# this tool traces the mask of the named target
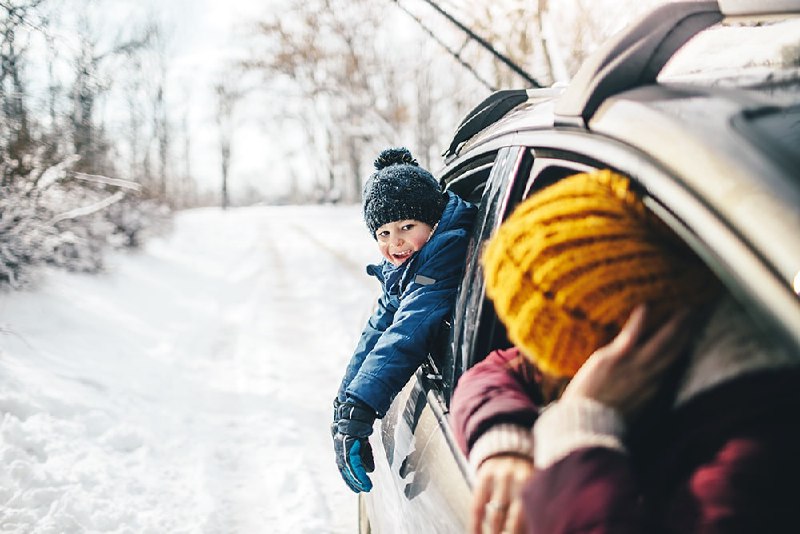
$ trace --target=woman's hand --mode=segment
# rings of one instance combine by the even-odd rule
[[[579,370],[564,391],[562,398],[577,397],[590,398],[618,411],[627,421],[635,418],[659,390],[665,374],[682,355],[696,330],[689,325],[689,311],[682,311],[675,314],[649,337],[644,339],[646,312],[644,305],[640,305],[633,312],[621,331],[611,343],[595,351]]]
[[[484,461],[477,470],[472,503],[472,534],[521,534],[523,530],[522,509],[520,498],[520,489],[533,473],[533,459],[514,454],[505,454],[491,457]]]

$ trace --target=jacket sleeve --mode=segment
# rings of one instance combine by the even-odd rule
[[[443,320],[451,315],[464,264],[468,239],[465,232],[454,232],[450,235],[443,235],[433,254],[421,255],[418,271],[406,288],[392,322],[381,334],[346,388],[345,393],[369,405],[381,417],[385,414],[392,400],[426,358],[429,348],[441,326]]]
[[[533,370],[528,366],[527,361],[516,348],[505,350],[498,350],[491,353],[483,360],[465,372],[459,380],[452,397],[450,418],[457,442],[464,453],[469,456],[473,445],[488,429],[501,424],[512,424],[529,429],[536,419],[541,401],[536,393],[537,385]]]
[[[367,322],[363,330],[355,350],[348,364],[343,378],[338,389],[337,398],[343,403],[346,399],[346,390],[349,385],[361,367],[366,357],[373,349],[381,336],[392,323],[396,310],[391,304],[388,297],[385,294],[378,300],[377,307]]]

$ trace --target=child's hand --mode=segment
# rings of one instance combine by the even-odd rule
[[[597,350],[578,371],[563,393],[562,398],[577,397],[591,398],[617,411],[627,420],[635,418],[660,389],[663,377],[684,352],[695,330],[688,324],[690,315],[686,310],[676,313],[650,337],[643,339],[646,311],[644,306],[638,306],[634,311],[621,331],[611,343]]]
[[[372,427],[376,414],[367,406],[357,401],[348,401],[338,406],[339,419],[332,427],[335,454],[337,466],[344,480],[350,489],[356,493],[369,492],[373,487],[367,473],[374,471],[374,459],[368,437],[372,432]]]

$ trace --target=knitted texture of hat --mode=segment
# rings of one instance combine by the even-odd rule
[[[717,295],[719,286],[711,272],[665,225],[650,212],[631,189],[628,178],[606,170],[568,177],[534,194],[520,204],[488,243],[482,257],[486,281],[486,290],[507,330],[509,338],[543,371],[558,376],[572,376],[592,353],[612,340],[637,305],[643,302],[648,307],[648,325],[656,325],[678,309],[707,302]]]
[[[420,167],[409,151],[404,148],[390,148],[381,152],[374,163],[375,171],[366,182],[363,192],[363,217],[369,231],[375,237],[376,230],[385,224],[396,221],[413,219],[433,226],[439,221],[446,203],[446,199],[437,181],[428,171]]]

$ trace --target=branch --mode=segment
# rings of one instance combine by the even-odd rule
[[[433,0],[423,0],[444,17],[478,43],[485,49],[516,73],[530,83],[536,88],[544,87],[540,83],[515,63],[509,58],[498,51],[487,41],[479,36],[474,32],[443,9]],[[399,0],[394,0],[395,2],[399,4]]]
[[[80,156],[76,154],[73,154],[56,164],[49,167],[42,172],[37,178],[32,181],[32,188],[45,189],[49,187],[54,183],[64,178],[69,168],[73,166],[76,162],[80,160]]]
[[[128,180],[112,178],[101,175],[96,175],[79,172],[74,172],[72,176],[76,179],[88,182],[105,184],[132,191],[140,192],[142,188],[141,184]]]
[[[56,216],[47,223],[50,225],[54,225],[59,222],[70,219],[74,219],[80,217],[93,214],[121,200],[125,195],[125,191],[118,191],[107,198],[93,204],[83,207],[74,209],[63,213]]]
[[[441,40],[429,27],[425,25],[423,21],[399,3],[399,0],[392,0],[397,4],[399,8],[413,18],[422,29],[435,41],[441,46],[453,57],[484,86],[490,91],[495,91],[497,88],[484,79],[474,68],[463,59],[462,59],[460,51],[454,50]]]

